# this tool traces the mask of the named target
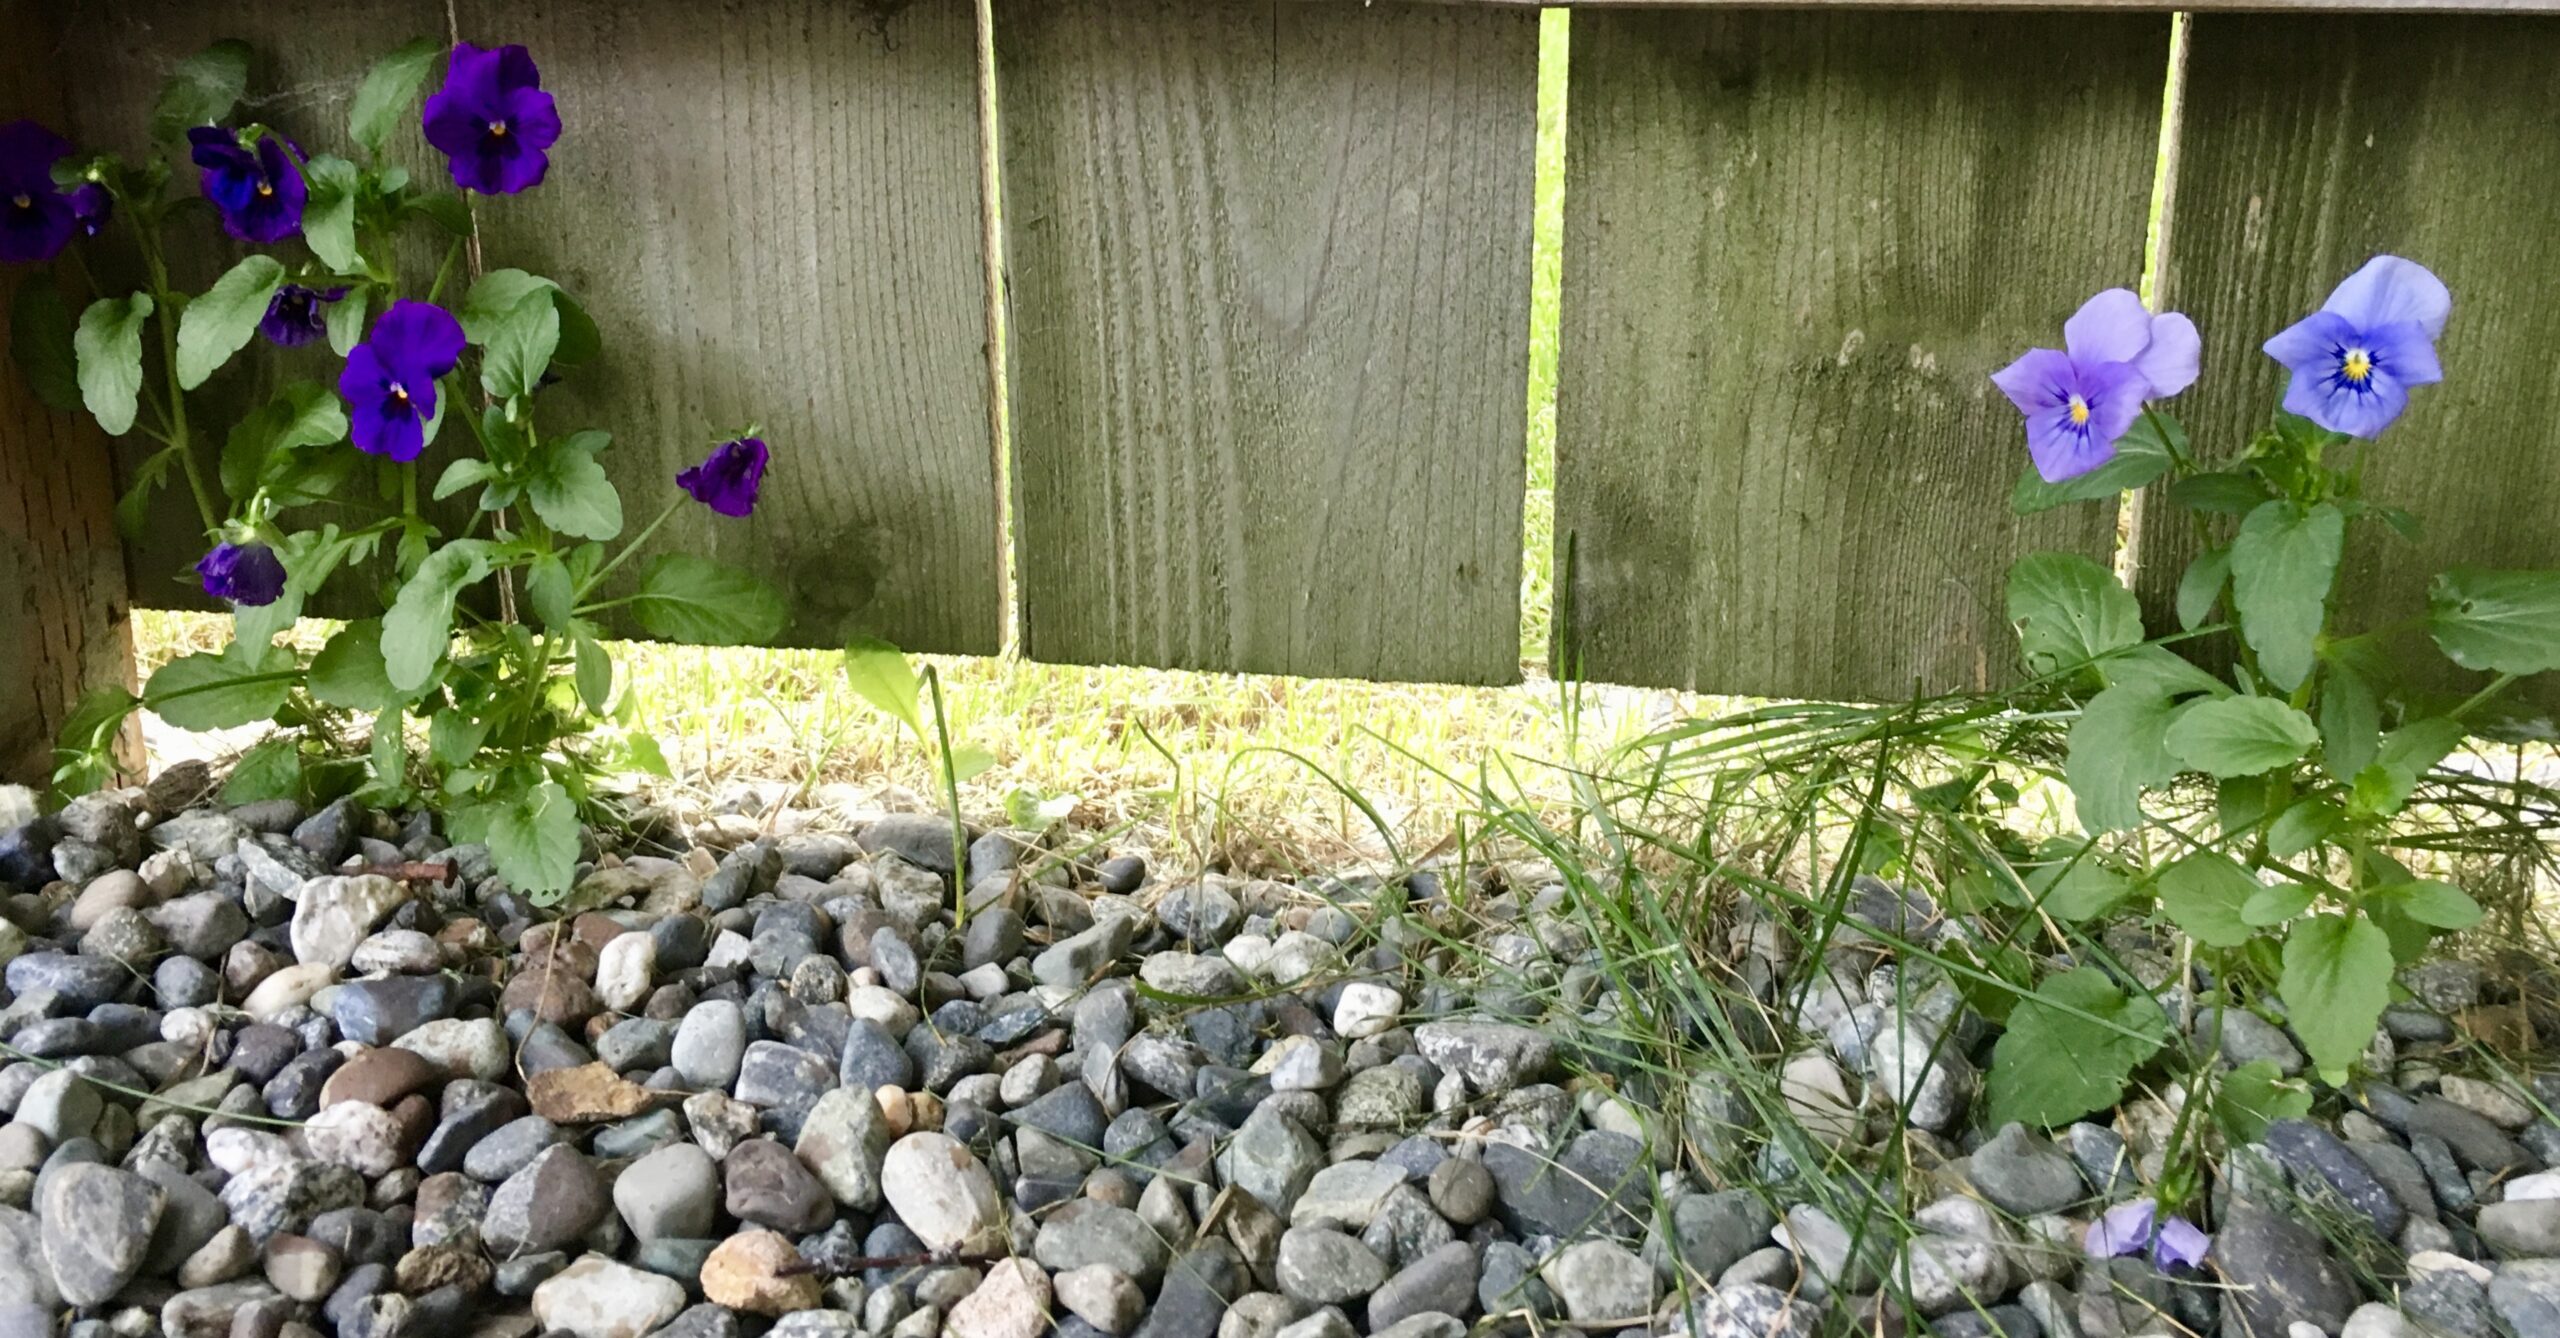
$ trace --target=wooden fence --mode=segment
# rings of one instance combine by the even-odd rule
[[[758,567],[792,594],[792,645],[870,631],[917,650],[991,652],[1011,607],[1035,659],[1489,683],[1517,677],[1538,14],[1529,4],[1316,0],[995,0],[985,34],[970,0],[144,0],[0,5],[0,121],[31,114],[87,145],[137,149],[152,91],[173,61],[224,35],[255,46],[259,118],[333,148],[357,77],[374,53],[422,31],[532,46],[569,127],[544,187],[479,208],[489,256],[561,278],[608,332],[606,359],[566,393],[621,444],[606,459],[644,513],[711,428],[760,418],[779,455],[752,523],[687,516],[675,541]],[[2420,257],[2457,293],[2447,372],[2376,453],[2375,484],[2427,518],[2425,538],[2350,555],[2349,617],[2386,622],[2418,606],[2423,575],[2448,562],[2560,564],[2560,0],[2192,3],[2180,72],[2167,10],[2142,3],[1594,3],[1573,17],[1556,462],[1556,643],[1592,679],[1756,694],[1878,698],[1999,683],[2015,673],[2000,595],[2008,562],[2033,548],[2116,549],[2113,507],[2010,516],[2022,433],[1986,374],[2057,328],[2082,296],[2141,276],[2154,189],[2167,190],[2158,289],[2206,332],[2206,377],[2179,407],[2201,444],[2240,441],[2282,386],[2255,346],[2377,250]],[[107,442],[0,376],[0,602],[0,773],[32,769],[69,694],[120,662],[126,604],[185,605],[194,526],[175,511],[117,552]],[[2141,588],[2162,609],[2189,536],[2143,525]],[[993,408],[989,330],[1002,306],[1009,441]],[[1016,592],[1008,599],[999,480],[1010,478]],[[1001,195],[1000,264],[988,264],[987,189]],[[208,246],[181,281],[200,288],[228,257]]]

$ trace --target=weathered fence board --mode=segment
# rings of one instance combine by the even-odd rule
[[[564,387],[560,414],[612,430],[617,445],[606,457],[634,530],[675,495],[672,476],[729,431],[759,421],[775,453],[756,516],[739,522],[687,505],[658,541],[663,550],[704,553],[756,569],[781,584],[795,603],[788,644],[829,645],[860,629],[917,650],[992,653],[1002,641],[1003,577],[995,455],[989,432],[973,9],[967,0],[850,4],[829,0],[663,0],[606,6],[465,0],[456,10],[463,39],[522,42],[537,53],[566,123],[548,181],[521,197],[478,202],[488,259],[560,278],[606,332],[606,354]]]
[[[2560,103],[2560,24],[2532,19],[2210,17],[2195,20],[2163,284],[2166,303],[2193,316],[2205,339],[2205,376],[2176,407],[2207,459],[2236,455],[2280,401],[2288,374],[2258,350],[2266,338],[2317,307],[2333,285],[2378,252],[2410,256],[2439,273],[2455,295],[2454,311],[2440,346],[2446,381],[2415,391],[2409,411],[2368,450],[2365,495],[2415,512],[2426,528],[2413,546],[2378,525],[2358,526],[2340,577],[2342,627],[2379,628],[2423,612],[2427,578],[2449,565],[2560,566],[2560,470],[2551,463],[2560,435],[2560,305],[2552,296],[2560,269],[2560,141],[2552,109]],[[2153,628],[2174,627],[2174,588],[2197,543],[2189,516],[2167,505],[2149,509],[2141,542],[2141,588]],[[2442,663],[2414,633],[2399,658],[2413,667]],[[2560,703],[2560,684],[2542,683],[2536,696],[2548,707]],[[2448,667],[2437,683],[2467,682]]]
[[[1609,11],[1574,16],[1568,142],[1557,493],[1559,669],[1606,681],[1800,697],[1885,699],[2011,679],[2016,655],[2002,612],[2005,569],[2020,553],[2059,546],[2105,557],[2112,547],[2113,507],[2086,507],[2016,521],[2007,500],[2026,459],[2019,418],[1986,378],[2029,344],[2052,343],[2079,297],[2139,277],[2167,48],[2166,17],[1832,13],[1640,14]]]
[[[1019,566],[1025,651],[1044,660],[1475,682],[1515,679],[1536,82],[1535,14],[1396,4],[1182,3],[1177,0],[1009,0],[996,8],[1008,240]]]
[[[72,704],[87,689],[133,682],[126,565],[112,526],[113,472],[107,441],[85,418],[51,409],[38,400],[10,357],[0,357],[0,783],[44,784],[51,772],[57,736]],[[0,0],[0,125],[25,117],[58,127],[64,122],[60,72],[34,0]],[[13,309],[21,284],[57,282],[51,271],[12,267],[0,272],[0,309]],[[139,763],[138,734],[128,730],[126,762]],[[0,353],[10,350],[9,323],[0,320]]]
[[[2560,13],[2560,0],[1785,0],[1784,8],[1852,10],[2251,12],[2282,11],[2326,14],[2387,11],[2444,14]],[[1433,0],[1438,3],[1507,7],[1560,7],[1596,10],[1666,9],[1773,9],[1772,0]]]

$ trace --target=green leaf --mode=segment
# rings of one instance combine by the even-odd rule
[[[434,191],[411,194],[402,201],[400,212],[403,217],[422,217],[452,237],[463,238],[470,236],[474,230],[470,205],[458,193],[451,191]]]
[[[560,339],[560,318],[556,304],[549,290],[531,291],[490,327],[481,370],[482,387],[491,395],[501,400],[530,393],[537,388]]]
[[[1074,794],[1047,796],[1033,786],[1017,786],[1006,795],[1005,806],[1008,826],[1034,832],[1044,832],[1067,819],[1072,813],[1078,801]]]
[[[2157,424],[2165,424],[2181,454],[2187,445],[2183,429],[2163,415],[2145,414],[2117,441],[2115,456],[2092,472],[2057,484],[2047,483],[2033,467],[2026,469],[2012,494],[2013,513],[2026,516],[2072,502],[2115,499],[2120,493],[2146,486],[2168,471],[2175,459]]]
[[[2227,856],[2213,851],[2196,851],[2158,870],[2155,887],[2162,909],[2177,926],[2196,941],[2221,948],[2236,947],[2253,936],[2253,928],[2243,917],[2241,908],[2263,889],[2245,868]]]
[[[329,346],[338,357],[344,358],[362,341],[369,301],[370,291],[365,285],[352,285],[344,298],[328,307],[325,319]]]
[[[2167,647],[2155,644],[2144,644],[2111,655],[2098,666],[2109,687],[2132,687],[2155,693],[2165,698],[2176,698],[2202,692],[2221,697],[2232,695],[2231,687]]]
[[[2234,777],[2221,781],[2216,792],[2216,828],[2223,837],[2231,838],[2253,829],[2272,815],[2269,781],[2262,777]]]
[[[2522,675],[2560,668],[2560,571],[2496,571],[2473,568],[2455,568],[2439,574],[2429,588],[2430,631],[2438,647],[2457,664],[2467,669]]]
[[[496,467],[489,462],[478,458],[466,457],[453,460],[440,475],[431,492],[433,500],[442,501],[469,487],[484,483],[499,475]]]
[[[2140,644],[2143,636],[2136,598],[2107,570],[2079,554],[2046,552],[2029,555],[2012,566],[2008,581],[2007,614],[2019,634],[2022,653],[2030,672],[2041,675],[2071,670],[2107,653]]]
[[[528,568],[526,581],[528,596],[536,616],[546,628],[565,631],[575,626],[575,583],[565,563],[556,555],[544,554]]]
[[[299,798],[302,786],[302,761],[298,739],[288,736],[277,736],[263,741],[250,749],[237,760],[221,794],[222,803],[232,805]]]
[[[594,321],[582,307],[564,291],[554,291],[561,322],[559,343],[552,360],[557,367],[575,367],[592,359],[601,350],[601,335]]]
[[[2420,924],[2439,929],[2457,931],[2470,928],[2479,922],[2484,913],[2476,901],[2458,888],[2439,881],[2410,881],[2390,885],[2376,890],[2369,896],[2393,903],[2401,913]]]
[[[310,664],[307,675],[308,687],[314,698],[326,704],[359,711],[380,711],[397,705],[407,698],[391,684],[381,650],[382,626],[379,620],[369,619],[351,623],[330,638]]]
[[[245,416],[231,428],[220,461],[220,476],[225,492],[236,500],[246,501],[258,488],[273,482],[282,472],[277,454],[333,444],[346,438],[349,426],[345,408],[332,389],[316,381],[302,380],[286,384],[264,405]]]
[[[2168,499],[2173,503],[2191,510],[2212,514],[2243,516],[2268,500],[2267,489],[2250,475],[2228,472],[2213,472],[2196,475],[2176,483],[2169,489]]]
[[[578,637],[574,643],[574,680],[579,697],[589,710],[601,714],[609,707],[613,673],[611,660],[601,645],[591,637]]]
[[[655,559],[631,601],[635,620],[654,638],[692,644],[731,645],[763,644],[779,635],[787,622],[787,607],[779,591],[756,575],[696,556],[672,554]]]
[[[245,89],[251,52],[246,43],[235,39],[220,42],[180,62],[158,93],[151,119],[151,137],[155,143],[177,138],[189,129],[224,121],[239,101]]]
[[[140,705],[139,699],[120,687],[103,687],[90,690],[78,698],[62,727],[56,747],[57,766],[52,774],[53,789],[66,798],[95,791],[116,780],[116,742],[129,717]]]
[[[2329,912],[2296,923],[2285,942],[2279,991],[2293,1029],[2324,1076],[2335,1085],[2369,1042],[2388,999],[2395,960],[2384,932],[2367,921]]]
[[[492,341],[498,330],[533,292],[557,292],[556,282],[518,269],[509,268],[490,271],[472,285],[456,315],[470,343],[485,347]]]
[[[644,732],[634,732],[624,739],[625,758],[629,769],[672,780],[673,774],[657,738]]]
[[[490,574],[493,545],[485,540],[457,540],[432,553],[401,588],[383,622],[382,646],[388,678],[395,688],[410,694],[422,689],[451,646],[454,602],[461,591]]]
[[[2308,1084],[2298,1079],[2287,1079],[2274,1061],[2259,1058],[2223,1074],[2212,1099],[2215,1118],[2233,1142],[2255,1142],[2262,1138],[2266,1129],[2275,1119],[2307,1117],[2313,1103]]]
[[[997,760],[992,752],[982,747],[964,744],[953,747],[949,762],[953,778],[957,783],[965,783],[993,768]]]
[[[50,270],[31,272],[20,281],[11,309],[10,342],[12,356],[39,400],[56,411],[73,412],[83,407],[71,316]]]
[[[2370,686],[2362,676],[2346,665],[2331,663],[2321,693],[2319,724],[2323,767],[2335,780],[2350,781],[2376,758],[2380,736],[2380,707]]]
[[[540,901],[555,899],[570,888],[579,847],[579,826],[574,804],[558,783],[546,781],[518,801],[497,806],[487,821],[486,841],[500,877],[518,891]]]
[[[476,718],[458,709],[439,710],[431,717],[428,730],[430,754],[438,765],[449,770],[465,767],[476,757],[491,732],[492,724],[489,720]]]
[[[2188,767],[2220,778],[2266,773],[2301,758],[2319,739],[2317,727],[2307,715],[2272,697],[2234,696],[2197,703],[2168,728],[2165,740],[2168,751]]]
[[[2343,822],[2344,815],[2337,805],[2325,799],[2314,796],[2299,800],[2278,815],[2268,829],[2267,838],[2268,853],[2280,859],[2293,857],[2312,849],[2328,839]]]
[[[2400,812],[2414,792],[2419,780],[2462,743],[2466,733],[2460,721],[2447,717],[2432,717],[2410,723],[2383,736],[2374,751],[2374,760],[2357,772],[2352,783],[2352,801],[2362,812],[2386,816]]]
[[[845,652],[845,669],[851,687],[864,700],[905,725],[920,740],[925,734],[919,702],[919,679],[906,655],[891,643],[874,637],[857,635],[848,642]]]
[[[74,338],[78,383],[85,406],[109,436],[122,436],[133,427],[142,380],[141,329],[154,308],[152,297],[138,291],[124,298],[99,298],[84,311]]]
[[[2130,880],[2078,843],[2065,839],[2048,843],[2040,853],[2050,861],[2025,869],[2024,882],[2034,905],[2058,920],[2075,923],[2101,915],[2120,903],[2133,889]]]
[[[527,483],[526,497],[536,514],[558,532],[581,538],[607,542],[619,536],[625,523],[618,492],[594,454],[582,448],[576,438],[548,443]]]
[[[353,101],[349,116],[350,138],[370,153],[379,154],[390,134],[404,121],[434,65],[447,49],[443,39],[420,36],[382,57],[368,72]]]
[[[350,275],[362,272],[363,262],[356,237],[355,218],[363,181],[355,164],[333,155],[317,155],[303,167],[309,193],[303,220],[303,236],[314,255],[333,271]]]
[[[2191,562],[2182,576],[2175,598],[2176,614],[2183,629],[2191,631],[2207,622],[2215,605],[2219,602],[2230,575],[2230,549],[2217,546],[2204,551]]]
[[[2051,977],[2032,995],[2019,1000],[1995,1049],[1988,1083],[1989,1121],[1994,1127],[2014,1120],[2041,1127],[2055,1127],[2117,1104],[2133,1071],[2158,1051],[2169,1037],[2168,1018],[2151,997],[2123,993],[2099,968],[2082,966]]]
[[[233,728],[270,719],[287,703],[296,659],[289,649],[270,645],[262,647],[236,642],[222,653],[198,653],[175,660],[154,673],[145,691],[145,703],[167,723],[178,728],[197,731]]]
[[[401,711],[386,708],[375,717],[370,737],[369,758],[376,791],[384,800],[394,802],[406,799],[409,793],[407,778],[408,756]]]
[[[2345,519],[2335,506],[2323,502],[2303,512],[2287,501],[2267,501],[2247,516],[2231,546],[2233,604],[2243,635],[2258,655],[2259,668],[2273,682],[2288,691],[2299,685],[2312,668],[2317,641],[2325,618],[2325,604],[2342,551]]]
[[[2238,917],[2245,926],[2263,928],[2288,922],[2309,909],[2317,897],[2317,888],[2306,884],[2285,880],[2254,889],[2242,903]]]
[[[2139,799],[2143,789],[2169,784],[2180,769],[2165,745],[2167,730],[2182,707],[2167,696],[2146,686],[2127,685],[2105,689],[2087,703],[2070,733],[2066,769],[2082,828],[2092,833],[2131,829],[2145,821]]]

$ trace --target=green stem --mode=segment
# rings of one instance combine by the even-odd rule
[[[953,846],[955,898],[954,928],[965,928],[969,910],[967,849],[968,845],[966,825],[961,810],[957,785],[956,768],[948,726],[948,716],[936,667],[926,665],[925,680],[934,706],[940,765],[953,831]]]
[[[463,240],[457,239],[450,244],[433,280],[425,300],[431,304],[437,302],[452,273],[463,248]]]
[[[155,323],[160,333],[164,365],[168,380],[166,409],[169,442],[178,455],[206,534],[210,535],[221,527],[222,519],[200,465],[189,446],[184,390],[179,385],[175,311],[171,300],[174,295],[159,246],[156,217],[145,221],[137,230],[152,289]]]
[[[682,506],[685,499],[681,496],[674,500],[617,554],[587,580],[577,591],[577,597],[582,599],[631,556],[642,548],[664,523]],[[617,600],[615,604],[626,602]]]
[[[2490,682],[2454,708],[2450,714],[2455,719],[2463,718],[2475,709],[2492,699],[2515,681],[2516,675],[2512,673],[2501,673]]]

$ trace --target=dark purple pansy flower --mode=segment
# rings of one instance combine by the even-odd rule
[[[224,541],[205,554],[196,565],[205,591],[212,596],[248,606],[263,606],[275,602],[283,594],[287,578],[286,570],[274,550],[263,543],[234,544]]]
[[[2364,438],[2375,437],[2407,408],[2409,388],[2442,380],[2442,370],[2434,344],[2449,317],[2451,297],[2442,281],[2420,264],[2395,256],[2377,255],[2333,291],[2321,309],[2264,343],[2264,351],[2293,372],[2282,407],[2331,431]]]
[[[218,126],[198,126],[188,130],[192,161],[200,168],[201,193],[214,204],[227,233],[238,240],[273,245],[300,232],[308,189],[293,153],[274,134],[261,135],[254,147],[243,145],[234,130]]]
[[[513,194],[540,184],[547,169],[547,150],[555,144],[562,129],[552,95],[540,89],[538,70],[523,45],[508,45],[489,50],[465,41],[452,48],[445,86],[426,100],[422,114],[424,137],[448,157],[452,176],[459,187],[487,194]]]
[[[2116,442],[2139,415],[2145,400],[2173,396],[2194,383],[2200,362],[2200,338],[2191,320],[2178,313],[2152,315],[2131,290],[2109,289],[2090,298],[2064,326],[2066,350],[2034,349],[1990,378],[2025,416],[2030,453],[2041,477],[2055,484],[2094,471],[2114,456]]]
[[[72,151],[69,142],[33,121],[19,120],[0,127],[0,262],[17,263],[43,262],[54,258],[81,229],[80,207],[74,196],[61,190],[52,179],[51,166]],[[93,185],[82,191],[104,192]]]
[[[677,485],[718,514],[744,519],[752,513],[769,457],[768,445],[758,437],[745,437],[721,444],[702,462],[677,474]]]
[[[83,184],[69,192],[79,229],[84,237],[94,237],[104,229],[112,214],[112,197],[103,185],[93,182]]]
[[[2210,1247],[2210,1236],[2182,1217],[2172,1216],[2160,1222],[2157,1202],[2147,1197],[2115,1206],[2089,1227],[2083,1248],[2090,1257],[2099,1259],[2148,1254],[2154,1266],[2165,1270],[2173,1266],[2199,1267]]]
[[[351,442],[361,451],[404,462],[417,459],[425,447],[425,425],[437,413],[437,379],[453,369],[465,344],[464,334],[455,319],[441,308],[424,302],[398,301],[377,320],[368,339],[350,351],[338,388],[348,404]]]
[[[326,334],[327,306],[344,298],[349,289],[344,285],[322,290],[288,282],[278,288],[257,328],[272,343],[288,347],[303,345]]]

